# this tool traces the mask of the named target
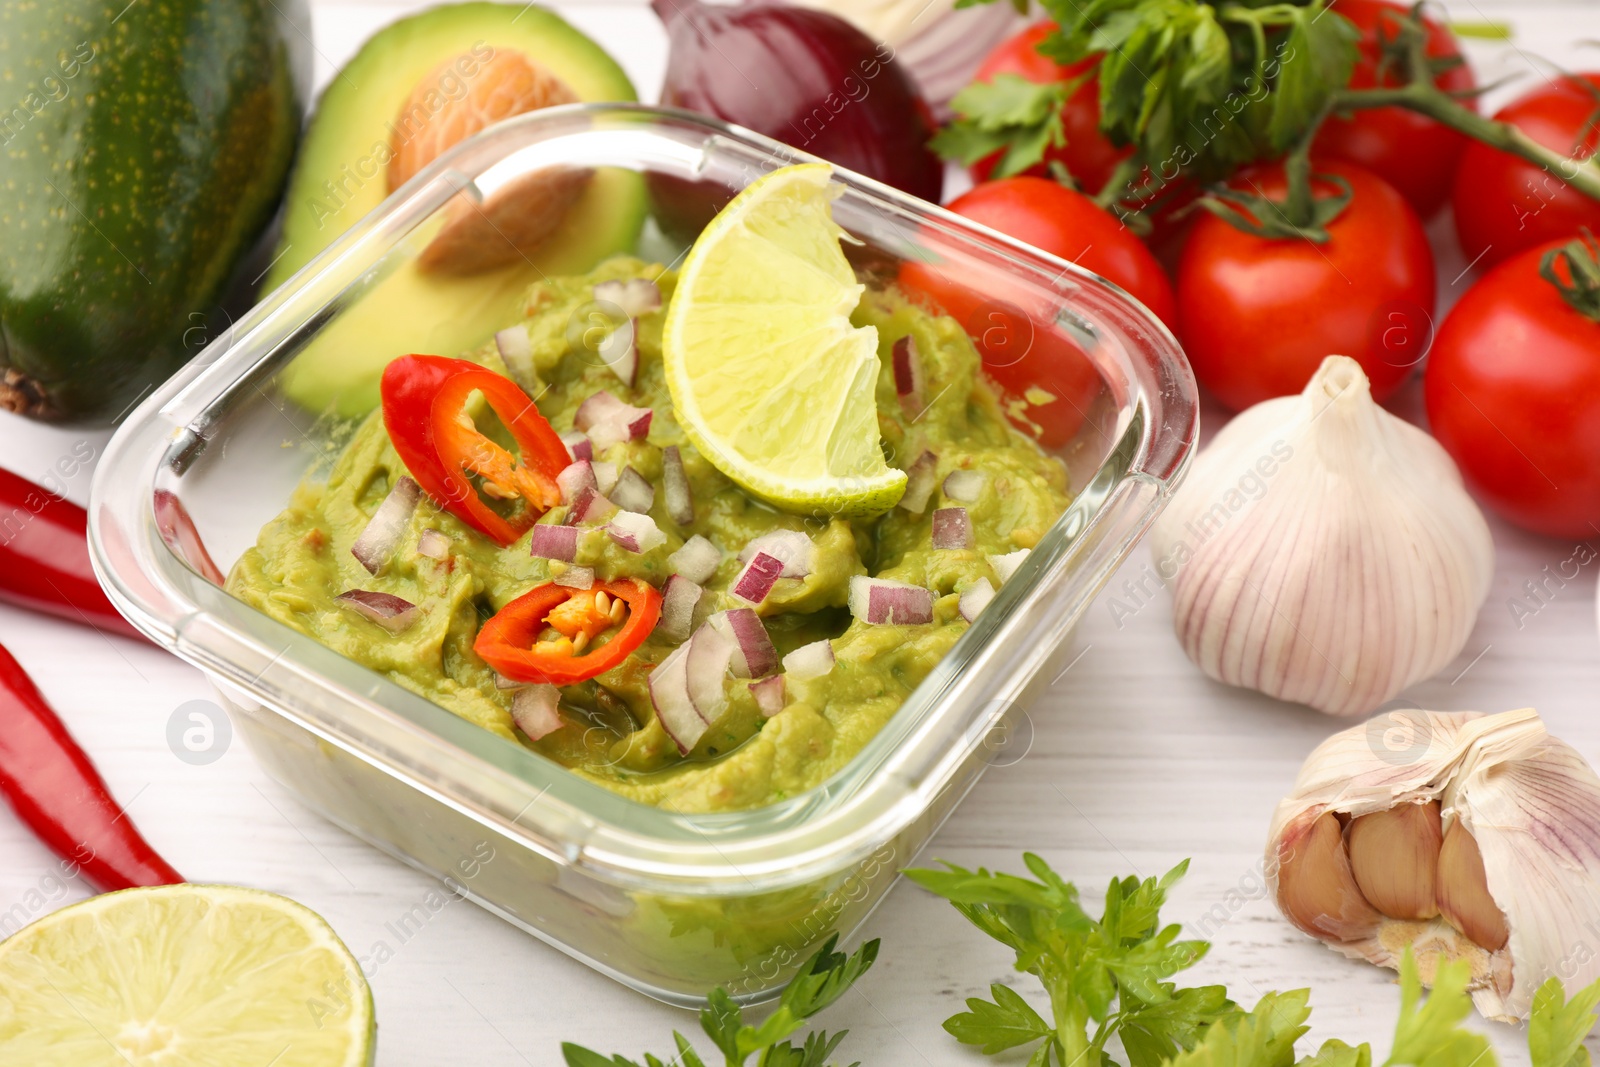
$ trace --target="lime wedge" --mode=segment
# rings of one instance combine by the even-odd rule
[[[372,996],[357,962],[325,921],[302,905],[269,893],[237,887],[184,885],[113,892],[55,911],[0,943],[0,1063],[46,1067],[210,1067],[221,1064],[284,1067],[363,1067],[373,1062],[376,1040]]]
[[[904,492],[906,474],[886,465],[880,444],[875,394],[879,371],[876,329],[853,327],[849,318],[863,292],[840,247],[841,228],[832,220],[831,168],[825,164],[803,164],[776,170],[746,188],[716,216],[688,253],[669,307],[662,344],[667,379],[678,421],[691,441],[718,469],[748,491],[787,511],[861,515],[891,508]]]

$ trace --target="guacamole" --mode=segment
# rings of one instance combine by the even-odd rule
[[[869,288],[852,318],[878,331],[881,369],[877,393],[884,452],[891,465],[908,467],[926,451],[938,457],[934,493],[919,514],[899,506],[868,520],[782,513],[729,481],[689,444],[674,417],[661,363],[661,328],[675,277],[658,266],[619,257],[584,276],[555,278],[533,285],[526,304],[527,353],[515,346],[509,367],[492,345],[473,358],[518,382],[557,431],[571,431],[579,404],[600,390],[654,412],[646,437],[615,444],[594,459],[633,468],[654,486],[662,486],[665,448],[678,446],[695,507],[691,524],[674,524],[659,490],[650,513],[667,542],[642,552],[627,552],[598,527],[582,529],[574,565],[593,569],[598,580],[637,578],[660,588],[674,571],[667,558],[697,533],[724,553],[696,615],[747,604],[732,595],[744,545],[777,529],[803,531],[816,547],[808,574],[779,579],[757,609],[779,654],[828,638],[836,660],[829,674],[786,685],[782,710],[764,716],[747,680],[727,677],[728,709],[684,756],[657,720],[648,686],[650,671],[681,643],[656,629],[621,665],[561,690],[561,727],[533,741],[514,726],[511,695],[472,648],[484,622],[531,588],[555,579],[568,565],[530,555],[530,532],[503,548],[423,497],[389,561],[374,577],[352,556],[351,547],[397,480],[407,474],[377,411],[354,428],[332,468],[312,473],[232,569],[228,591],[273,617],[467,719],[636,801],[686,812],[735,810],[771,803],[818,786],[846,764],[874,736],[966,628],[958,595],[981,580],[1001,584],[990,557],[1031,548],[1069,503],[1065,468],[1009,423],[968,337],[953,319],[933,315],[896,291]],[[635,385],[626,387],[586,342],[596,283],[637,278],[655,279],[663,305],[637,318]],[[848,604],[851,577],[865,575],[924,587],[936,596],[931,623],[875,625],[853,616]],[[974,548],[938,549],[931,545],[932,512],[952,504],[941,486],[958,469],[982,474],[976,499],[966,500]],[[420,607],[415,620],[398,634],[350,611],[334,598],[353,588],[392,594]],[[895,342],[910,335],[919,355],[926,408],[913,411],[896,392],[891,355]],[[416,550],[427,530],[448,537],[448,557],[440,560]],[[540,523],[566,522],[567,508],[557,506]]]

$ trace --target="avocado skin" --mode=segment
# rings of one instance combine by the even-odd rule
[[[115,418],[200,350],[211,331],[193,329],[218,302],[238,264],[270,221],[282,194],[298,137],[309,70],[309,18],[303,0],[6,0],[0,4],[0,407],[48,420],[103,421]]]

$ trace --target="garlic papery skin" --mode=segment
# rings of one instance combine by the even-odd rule
[[[1436,673],[1461,651],[1489,589],[1493,566],[1492,541],[1484,515],[1466,492],[1454,462],[1430,436],[1377,406],[1359,364],[1345,357],[1329,356],[1300,395],[1269,400],[1244,411],[1219,431],[1153,529],[1151,540],[1157,575],[1173,590],[1175,630],[1186,653],[1209,677],[1343,717],[1369,713],[1410,685]]]
[[[1306,760],[1290,795],[1277,806],[1266,849],[1268,886],[1281,912],[1297,927],[1345,955],[1396,969],[1409,946],[1428,985],[1441,962],[1461,958],[1472,967],[1471,996],[1487,1018],[1515,1022],[1527,1017],[1535,990],[1550,977],[1561,978],[1569,996],[1600,977],[1600,778],[1577,751],[1549,734],[1532,708],[1490,715],[1468,712],[1393,711],[1329,737]],[[1437,867],[1406,887],[1403,872],[1437,854]],[[1364,818],[1390,812],[1352,845]],[[1364,897],[1360,886],[1383,886],[1382,902]],[[1339,826],[1345,852],[1329,846],[1333,825]],[[1423,883],[1433,887],[1435,908],[1425,907]]]

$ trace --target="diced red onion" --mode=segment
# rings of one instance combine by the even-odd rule
[[[588,398],[579,407],[575,416],[575,426],[587,434],[597,454],[622,441],[645,438],[654,415],[652,410],[628,405],[603,389]]]
[[[531,683],[522,682],[511,679],[495,671],[494,676],[494,681],[497,690],[504,691],[512,690],[521,688]]]
[[[739,648],[736,642],[708,623],[697,629],[688,644],[689,650],[687,658],[687,687],[691,701],[696,711],[708,725],[714,723],[726,709],[727,698],[724,684],[732,658]]]
[[[643,513],[649,511],[653,505],[655,493],[653,486],[631,466],[623,468],[613,487],[605,491],[612,501],[625,510]]]
[[[648,279],[637,278],[602,282],[595,285],[592,291],[593,297],[597,302],[608,303],[618,308],[625,315],[631,318],[659,308],[661,304],[661,292],[657,283]]]
[[[531,358],[531,344],[526,325],[516,325],[497,332],[493,338],[500,355],[510,369],[515,369],[523,362]]]
[[[575,412],[574,421],[575,428],[586,433],[602,423],[622,417],[631,407],[606,390],[600,390],[584,400]]]
[[[609,495],[615,486],[619,477],[617,464],[608,462],[596,461],[593,466],[597,487],[601,493]]]
[[[750,684],[750,690],[763,716],[769,718],[782,711],[786,703],[784,679],[782,675],[774,675]]]
[[[778,668],[779,658],[764,625],[754,610],[747,608],[734,608],[713,616],[711,622],[737,643],[738,649],[731,661],[734,675],[744,678],[761,678],[773,673]]]
[[[849,599],[850,610],[855,617],[871,624],[922,624],[932,622],[934,598],[932,590],[902,582],[858,576],[850,578]]]
[[[920,356],[913,338],[909,334],[896,341],[892,349],[892,362],[896,391],[900,398],[902,406],[908,415],[917,415],[922,411],[923,379]]]
[[[621,510],[613,517],[606,528],[607,535],[626,551],[638,553],[647,552],[667,542],[666,536],[650,516],[633,511]]]
[[[783,658],[782,665],[787,676],[797,681],[802,681],[824,676],[832,671],[835,664],[835,657],[830,640],[824,639],[798,647]]]
[[[898,503],[899,507],[913,514],[920,514],[925,510],[936,484],[937,455],[925,450],[906,470],[908,479],[906,490]]]
[[[594,568],[577,566],[570,566],[552,577],[553,584],[567,588],[586,590],[593,587],[595,576]]]
[[[610,333],[597,349],[597,354],[602,361],[619,379],[623,384],[632,387],[636,377],[638,361],[635,341],[636,331],[636,321],[630,318],[625,320]]]
[[[574,504],[584,489],[599,490],[593,463],[585,458],[573,462],[557,474],[556,481],[560,494],[561,503]]]
[[[575,430],[560,432],[560,437],[574,460],[593,460],[593,445],[587,435]]]
[[[519,689],[512,698],[511,715],[515,724],[534,742],[563,727],[564,723],[559,713],[560,690],[555,686],[548,684],[531,684]]]
[[[369,573],[376,575],[391,558],[420,500],[422,490],[411,477],[401,476],[396,481],[366,526],[351,547],[351,553]]]
[[[950,550],[971,549],[975,544],[973,530],[969,514],[965,507],[956,506],[936,509],[932,515],[931,532],[931,540],[934,548]]]
[[[675,573],[704,586],[714,575],[722,560],[722,553],[715,545],[703,536],[696,533],[683,546],[668,556],[667,561]]]
[[[434,528],[427,528],[419,536],[417,550],[417,554],[440,561],[449,559],[451,543],[447,535]]]
[[[755,605],[764,601],[783,572],[784,563],[776,557],[766,552],[757,552],[737,578],[732,589],[732,594]]]
[[[988,561],[1002,583],[1007,582],[1029,555],[1029,549],[1020,549],[1010,553],[999,555],[989,555]]]
[[[599,524],[607,521],[619,510],[616,505],[597,490],[587,487],[580,491],[572,506],[572,522],[580,524]]]
[[[679,525],[688,525],[694,521],[694,509],[692,493],[683,464],[679,446],[668,446],[663,453],[663,485],[666,509],[670,518]]]
[[[670,576],[663,587],[661,613],[658,627],[665,636],[679,640],[687,638],[693,628],[693,616],[704,592],[701,586],[680,574]]]
[[[344,607],[394,633],[398,633],[406,629],[415,621],[419,610],[416,605],[400,597],[381,592],[357,589],[353,589],[338,595],[335,599]]]
[[[807,576],[813,568],[815,553],[815,544],[803,531],[781,529],[768,532],[753,539],[741,550],[739,557],[741,562],[750,562],[757,553],[763,552],[776,558],[783,564],[782,578],[798,578]]]
[[[538,524],[532,527],[530,537],[530,554],[535,557],[570,563],[576,558],[579,531],[576,526],[548,524]]]
[[[981,612],[995,596],[996,590],[987,578],[982,578],[962,592],[959,601],[959,611],[963,618],[971,624]]]
[[[709,725],[695,709],[688,690],[687,667],[690,644],[686,643],[677,648],[650,672],[648,684],[652,702],[664,731],[675,743],[681,754],[687,755],[705,732]]]
[[[981,494],[987,479],[982,473],[970,470],[954,470],[946,477],[943,484],[943,491],[946,497],[964,503],[976,502]]]

